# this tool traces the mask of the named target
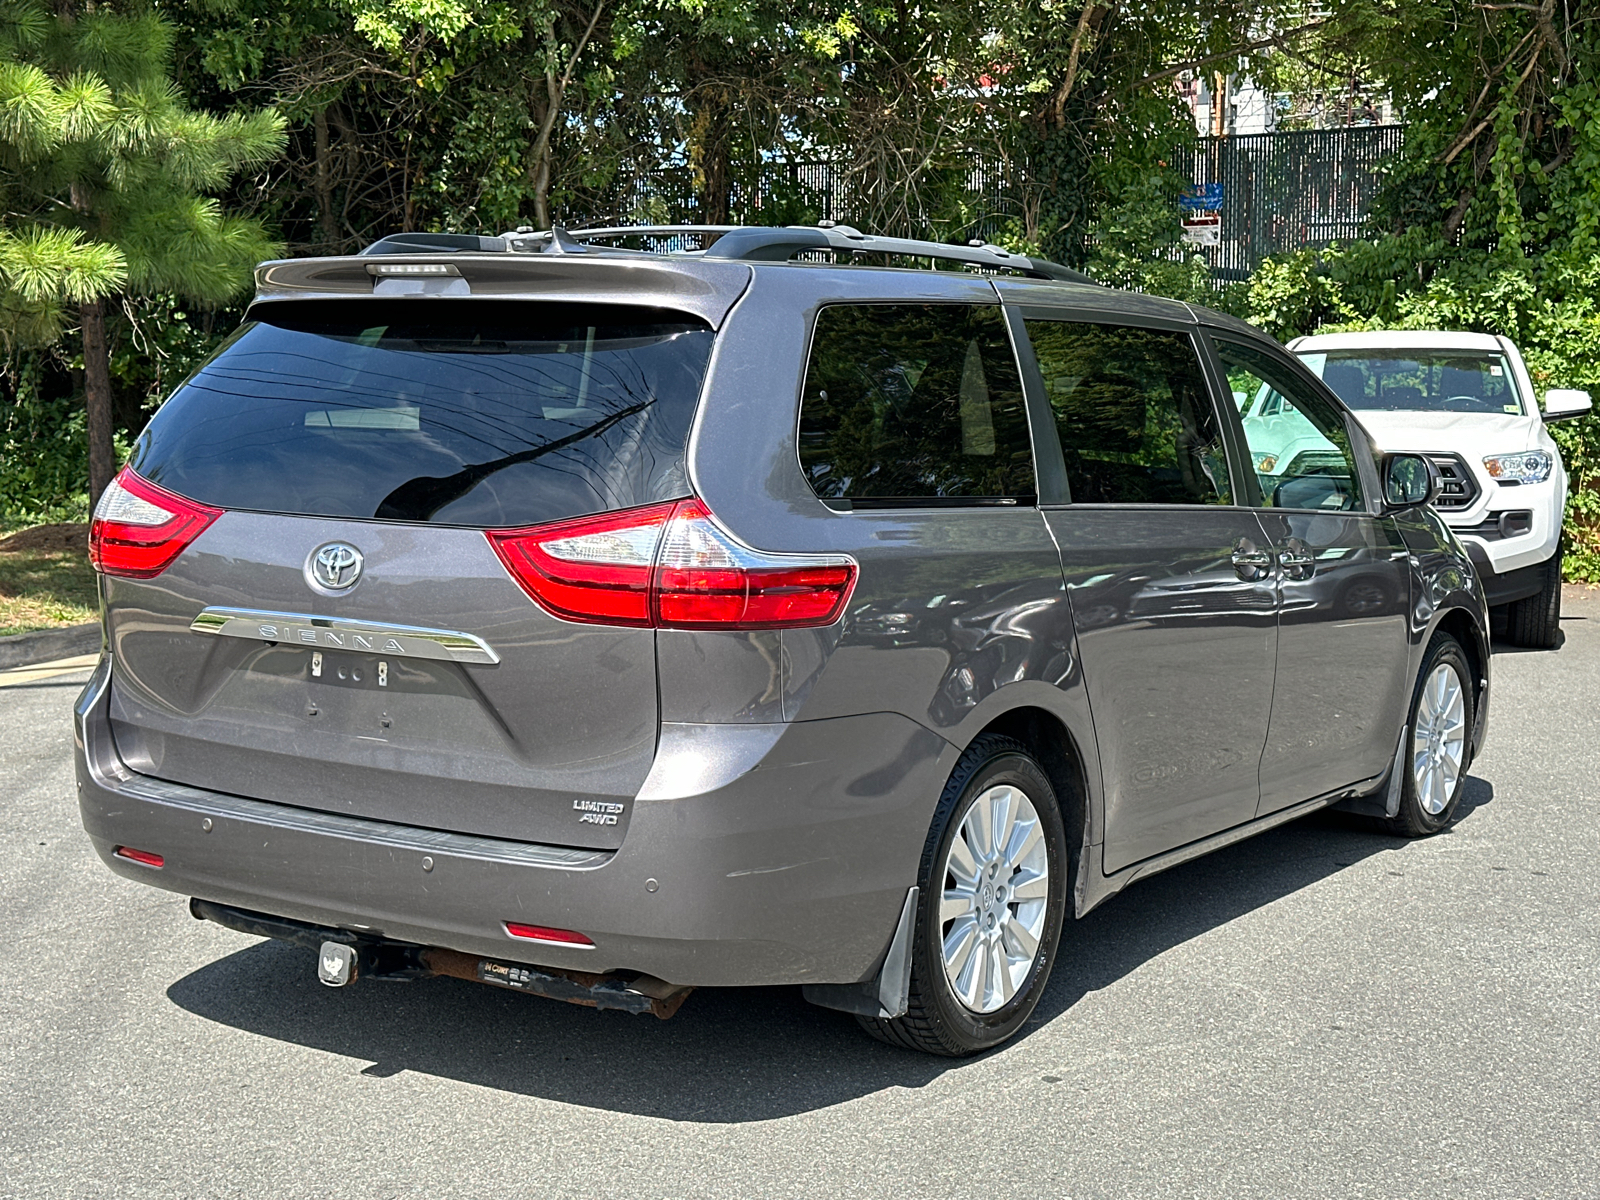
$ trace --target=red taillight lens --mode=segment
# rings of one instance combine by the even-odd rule
[[[164,864],[164,857],[161,855],[124,846],[119,846],[114,849],[114,855],[145,866],[160,869]]]
[[[90,529],[90,560],[95,569],[107,575],[149,579],[160,574],[223,512],[164,490],[125,468],[106,489],[96,507]]]
[[[643,626],[651,625],[650,586],[657,545],[675,506],[667,503],[590,518],[582,518],[523,530],[487,531],[487,538],[513,577],[534,600],[557,616],[578,622]]]
[[[856,576],[855,562],[842,556],[768,554],[743,547],[717,525],[702,502],[693,499],[520,530],[487,532],[487,538],[512,575],[534,600],[558,617],[586,623],[717,630],[770,629],[831,625],[848,601]]]
[[[508,934],[515,938],[532,941],[558,944],[574,948],[595,948],[592,940],[584,935],[575,931],[517,923],[505,922],[505,928]]]
[[[656,582],[656,612],[663,627],[718,629],[756,629],[831,625],[845,604],[855,578],[856,566],[850,559],[834,556],[784,556],[753,551],[736,543],[713,522],[710,513],[697,498],[679,503],[663,537]]]

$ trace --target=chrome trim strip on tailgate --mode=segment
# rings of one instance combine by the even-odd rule
[[[462,632],[299,614],[209,606],[196,616],[190,626],[192,632],[264,642],[301,644],[322,649],[339,649],[408,657],[490,665],[499,664],[500,656],[482,639]]]
[[[342,838],[400,849],[519,865],[588,870],[604,865],[614,857],[614,852],[528,843],[435,830],[323,812],[208,791],[131,772],[116,779],[102,781],[120,793],[141,800],[225,819],[234,819],[300,833]]]

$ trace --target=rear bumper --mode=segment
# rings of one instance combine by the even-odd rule
[[[701,986],[857,982],[875,972],[915,878],[932,810],[956,754],[947,742],[906,718],[885,713],[768,727],[681,726],[665,730],[653,778],[636,804],[624,845],[614,852],[539,846],[337,816],[186,787],[134,773],[117,757],[106,709],[110,659],[104,659],[77,705],[77,769],[82,821],[99,855],[114,872],[139,882],[239,908],[507,961],[590,972],[639,971],[678,984]],[[596,943],[591,951],[513,940],[503,928],[506,920],[581,931]],[[674,781],[663,777],[662,763],[675,745],[683,762],[724,761],[730,767]],[[119,845],[161,854],[165,865],[155,870],[113,854]]]

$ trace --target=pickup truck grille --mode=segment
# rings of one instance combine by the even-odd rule
[[[1435,503],[1435,508],[1442,511],[1462,510],[1471,507],[1479,497],[1481,491],[1475,478],[1461,457],[1455,454],[1428,454],[1428,458],[1435,464],[1442,478],[1441,492]]]

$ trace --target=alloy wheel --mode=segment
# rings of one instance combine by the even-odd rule
[[[1466,741],[1465,702],[1464,689],[1457,671],[1448,663],[1440,663],[1429,676],[1419,697],[1413,737],[1413,776],[1419,803],[1428,814],[1437,816],[1449,805],[1462,772]]]
[[[966,1008],[976,1013],[992,1013],[1007,1004],[1025,983],[1032,968],[1044,930],[1050,882],[1047,847],[1038,814],[1027,794],[1012,784],[992,786],[975,799],[954,836],[944,859],[944,888],[939,912],[942,964],[953,993]]]

